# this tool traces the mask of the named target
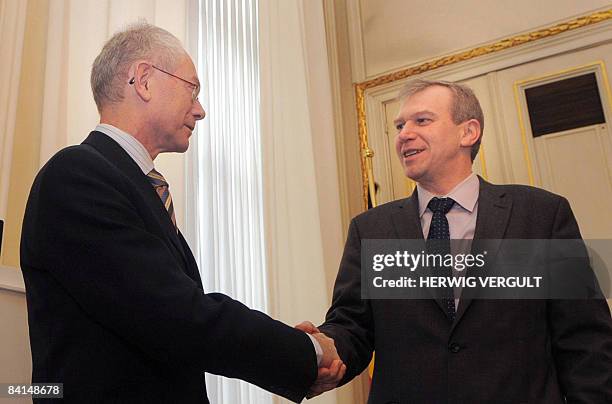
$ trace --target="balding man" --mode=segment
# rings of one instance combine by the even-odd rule
[[[168,184],[153,164],[160,152],[185,152],[196,123],[206,115],[197,97],[200,85],[193,62],[173,34],[154,26],[141,22],[115,34],[102,48],[92,67],[91,84],[101,122],[81,145],[69,147],[56,154],[40,171],[31,189],[23,225],[20,262],[26,285],[33,367],[33,383],[64,383],[64,400],[76,403],[110,402],[133,403],[208,403],[203,372],[239,378],[299,403],[317,379],[317,363],[328,370],[318,374],[325,378],[342,376],[343,370],[332,340],[319,333],[311,337],[221,294],[204,292],[196,262],[176,223]]]

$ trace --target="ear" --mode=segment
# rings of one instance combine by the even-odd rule
[[[133,87],[136,93],[143,101],[148,102],[151,98],[151,93],[149,89],[149,81],[152,71],[152,67],[148,62],[144,61],[138,61],[133,64],[129,70],[129,78],[128,84]]]
[[[466,147],[470,147],[477,142],[481,135],[481,127],[479,121],[475,119],[471,119],[463,123],[464,127],[460,142],[461,146]]]

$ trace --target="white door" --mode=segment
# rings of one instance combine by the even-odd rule
[[[564,196],[570,201],[585,239],[612,239],[612,132],[610,126],[612,112],[609,83],[607,79],[612,61],[612,43],[593,48],[552,57],[496,72],[499,95],[508,149],[510,180],[514,182],[534,185]],[[535,137],[538,130],[533,128],[535,120],[530,114],[525,93],[530,89],[590,74],[594,75],[603,113],[603,122],[564,130],[554,131]],[[566,115],[580,117],[584,112],[577,108],[571,111],[565,111]],[[564,100],[559,100],[559,108],[563,108]],[[530,105],[532,115],[535,107]]]

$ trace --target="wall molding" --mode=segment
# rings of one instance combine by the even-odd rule
[[[367,77],[364,47],[362,23],[360,3],[358,0],[346,0],[346,4],[349,34],[352,76],[353,82],[358,82],[363,80]]]
[[[461,80],[503,69],[522,63],[574,50],[596,46],[612,40],[612,8],[573,19],[531,32],[518,35],[435,59],[355,84],[356,106],[358,118],[358,130],[360,143],[363,207],[367,210],[368,190],[369,184],[373,183],[373,171],[371,167],[372,150],[369,148],[368,133],[369,126],[372,130],[385,130],[379,125],[368,125],[367,121],[379,123],[384,121],[383,103],[393,99],[404,82],[416,76],[435,78],[443,76],[448,80]]]
[[[21,270],[19,268],[0,265],[0,290],[7,290],[21,293],[25,293],[25,286]]]
[[[348,194],[347,174],[345,153],[346,147],[344,136],[345,131],[342,116],[340,74],[341,76],[340,65],[338,55],[339,51],[338,44],[336,17],[335,5],[333,0],[325,0],[323,3],[324,16],[326,29],[326,41],[329,64],[330,84],[332,93],[333,117],[335,133],[336,153],[338,176],[338,182],[340,194],[340,204],[343,236],[346,236],[346,231],[350,220]]]

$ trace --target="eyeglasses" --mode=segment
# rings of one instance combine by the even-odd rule
[[[199,92],[200,88],[199,85],[190,81],[173,74],[158,67],[154,65],[151,65],[153,68],[159,71],[178,79],[192,86],[193,87],[192,94],[192,102],[195,103],[198,99]]]

